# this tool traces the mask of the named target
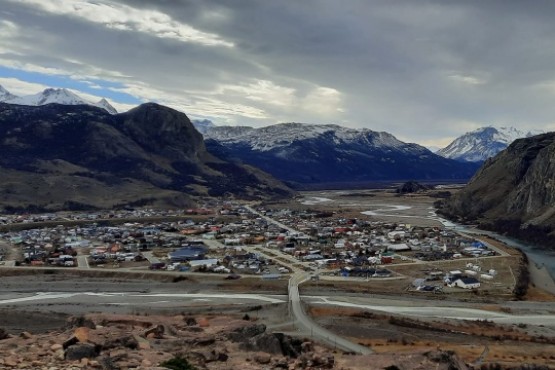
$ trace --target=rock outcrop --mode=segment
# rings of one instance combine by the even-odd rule
[[[0,368],[37,369],[130,369],[158,369],[160,365],[168,361],[187,362],[193,369],[230,369],[251,370],[264,368],[305,369],[334,369],[334,356],[327,353],[327,349],[310,342],[301,347],[302,341],[283,334],[266,332],[266,326],[231,317],[204,317],[198,318],[178,316],[130,316],[97,314],[70,320],[70,326],[67,330],[35,335],[27,332],[16,335],[6,334],[0,343]],[[90,327],[74,326],[87,322]],[[199,330],[190,331],[191,326]],[[197,322],[204,322],[202,328]]]
[[[91,328],[81,326],[44,333],[8,334],[0,342],[0,369],[67,370],[109,370],[183,368],[199,370],[244,370],[277,369],[300,370],[344,369],[352,370],[393,368],[412,369],[467,370],[466,366],[452,353],[440,351],[420,351],[362,356],[350,354],[342,354],[306,339],[293,338],[287,335],[267,331],[265,325],[242,320],[238,317],[228,316],[196,317],[186,316],[145,316],[90,314],[84,319],[71,320],[71,324],[94,323]],[[157,328],[157,330],[145,335],[145,328]],[[192,319],[205,325],[194,324]],[[164,367],[173,363],[177,367]],[[191,331],[192,326],[199,330]]]
[[[421,184],[415,181],[408,181],[396,189],[396,193],[401,194],[408,194],[415,193],[432,189],[433,187]]]

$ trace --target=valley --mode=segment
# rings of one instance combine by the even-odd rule
[[[0,0],[0,370],[547,370],[555,368],[555,62],[555,2],[406,0],[331,1],[230,1]]]
[[[453,352],[466,364],[515,364],[524,361],[541,364],[549,363],[549,349],[555,339],[555,312],[552,308],[553,296],[539,281],[533,279],[520,300],[515,300],[514,292],[523,262],[521,254],[498,240],[493,235],[455,225],[434,215],[434,191],[399,196],[391,189],[304,192],[291,201],[224,207],[232,218],[215,220],[212,214],[197,216],[190,221],[160,217],[153,219],[136,214],[134,229],[154,230],[171,226],[184,230],[206,230],[182,240],[194,240],[200,236],[212,257],[240,249],[288,270],[278,276],[236,271],[238,279],[228,280],[220,273],[176,269],[171,271],[148,270],[148,265],[92,265],[91,247],[77,247],[77,267],[57,267],[50,265],[16,266],[8,260],[0,268],[1,307],[31,318],[14,325],[13,318],[0,324],[15,333],[25,330],[45,330],[40,319],[42,314],[81,315],[97,312],[107,315],[174,315],[179,314],[239,317],[247,312],[252,320],[265,324],[270,332],[281,332],[294,337],[306,337],[335,349],[336,361],[356,368],[358,358],[343,354],[341,350],[360,353],[388,364],[399,364],[403,357],[391,358],[392,353],[414,354],[430,348]],[[308,223],[322,227],[332,224],[349,234],[329,239],[333,243],[319,252],[362,250],[354,245],[336,246],[340,239],[353,243],[357,224],[366,225],[358,230],[377,231],[387,225],[404,228],[414,228],[442,233],[479,234],[463,237],[480,241],[496,255],[476,257],[443,257],[430,261],[417,257],[418,253],[436,255],[421,245],[418,251],[395,251],[390,261],[381,260],[376,267],[390,271],[387,277],[370,276],[367,272],[373,265],[362,266],[362,274],[348,276],[340,273],[337,266],[328,259],[308,259],[287,249],[288,236],[297,240],[297,250],[303,250],[302,237]],[[256,225],[267,225],[266,233],[287,236],[276,249],[270,236],[264,243],[243,242],[225,247],[235,237],[234,233],[213,239],[203,225],[212,223],[220,228],[239,224],[255,236]],[[442,280],[428,279],[436,273],[443,278],[454,270],[467,271],[469,264],[483,271],[495,271],[494,277],[480,278],[481,287],[470,290],[446,286]],[[4,227],[5,235],[31,235],[33,222],[22,229],[19,222]],[[142,252],[153,264],[164,260],[167,252],[159,254],[160,248]],[[69,231],[90,228],[88,221],[77,221],[67,227]],[[155,239],[172,238],[172,231],[153,235]],[[298,298],[291,298],[292,282],[298,287]],[[428,291],[419,288],[425,284],[442,288]],[[121,233],[128,227],[114,225],[114,232]],[[405,238],[388,242],[398,246]],[[344,261],[341,266],[354,266]],[[355,271],[344,267],[340,271]]]

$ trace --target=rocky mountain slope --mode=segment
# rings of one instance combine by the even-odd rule
[[[261,198],[290,195],[291,191],[285,186],[259,170],[222,160],[207,152],[201,134],[197,132],[185,114],[153,103],[144,104],[125,113],[113,115],[100,108],[84,105],[63,105],[25,106],[0,103],[0,168],[2,172],[0,183],[0,205],[7,207],[35,207],[42,209],[109,207],[128,204],[142,205],[147,204],[183,205],[191,203],[191,196],[233,196],[245,198]]]
[[[60,89],[48,88],[43,91],[33,95],[21,96],[17,96],[11,93],[1,86],[0,87],[0,102],[22,105],[35,106],[40,106],[53,103],[65,105],[89,105],[101,108],[112,114],[116,114],[117,110],[104,98],[97,102],[90,102],[80,97],[67,89]]]
[[[471,132],[469,132],[456,139],[446,147],[436,152],[437,154],[447,158],[469,162],[482,162],[492,157],[509,146],[516,139],[528,137],[542,133],[540,132],[525,132],[512,127],[503,127],[497,128],[489,126],[490,127],[483,127]]]
[[[487,160],[465,188],[444,204],[441,210],[443,214],[466,221],[479,222],[494,229],[541,243],[545,243],[549,240],[555,240],[555,175],[555,132],[517,140],[494,158]]]
[[[216,126],[206,130],[204,135],[208,150],[212,153],[241,161],[258,167],[284,181],[294,184],[338,183],[351,184],[359,182],[412,179],[426,180],[449,179],[466,180],[473,175],[478,166],[474,164],[462,163],[436,155],[420,145],[405,143],[386,132],[377,132],[367,129],[352,129],[334,125],[316,125],[296,123],[284,123],[261,128]]]

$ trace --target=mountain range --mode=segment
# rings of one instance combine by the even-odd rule
[[[487,160],[465,188],[441,205],[440,212],[446,216],[468,222],[478,222],[483,227],[489,228],[541,244],[553,246],[555,239],[555,161],[555,133],[548,133],[514,141],[509,147],[493,158]]]
[[[172,109],[152,103],[144,104],[122,114],[109,114],[106,110],[88,105],[68,105],[52,104],[33,106],[0,103],[0,169],[2,176],[0,183],[0,204],[7,210],[49,210],[109,208],[128,205],[190,206],[198,197],[239,197],[245,199],[264,199],[293,195],[292,190],[259,169],[230,162],[212,155],[206,150],[202,136],[194,127],[186,115]]]
[[[33,95],[19,96],[13,94],[1,86],[0,87],[0,102],[22,105],[33,106],[40,106],[53,103],[65,105],[88,105],[101,108],[112,114],[116,114],[117,110],[105,99],[103,98],[96,103],[87,101],[76,94],[66,89],[62,88],[57,89],[53,88],[48,88],[43,91]]]
[[[435,153],[446,158],[469,162],[482,162],[494,156],[506,148],[517,139],[529,137],[542,133],[541,131],[525,132],[512,127],[502,127],[496,128],[489,125],[467,133],[457,138],[446,147]]]
[[[117,177],[140,181],[164,192],[187,192],[195,196],[232,194],[253,197],[292,194],[280,180],[295,188],[331,185],[344,187],[374,182],[411,180],[444,181],[466,181],[473,176],[482,161],[496,154],[518,137],[533,135],[511,128],[485,127],[464,135],[436,154],[420,145],[402,142],[389,133],[331,125],[285,123],[259,128],[244,126],[217,126],[209,120],[189,121],[186,115],[155,104],[148,104],[119,115],[105,99],[93,104],[66,89],[47,89],[38,94],[18,97],[0,86],[0,101],[4,101],[0,115],[0,150],[3,154],[0,164],[6,171],[22,171],[31,174],[84,176],[102,182],[108,178],[112,181]],[[126,125],[130,116],[142,115],[136,128]],[[174,125],[189,127],[172,138],[167,132],[176,131]],[[202,155],[189,157],[191,148],[197,148]],[[48,200],[59,207],[60,198]],[[75,140],[79,140],[81,150],[71,143]],[[130,199],[118,199],[118,203],[125,204]],[[83,203],[84,197],[77,197],[76,203]],[[233,173],[225,179],[227,174],[224,167]],[[10,194],[15,191],[2,185]],[[101,184],[89,185],[99,189]],[[246,185],[240,189],[237,184]]]
[[[422,146],[415,144],[402,142],[387,132],[378,132],[367,129],[354,129],[333,125],[324,125],[293,123],[283,123],[260,128],[241,126],[219,126],[203,127],[207,149],[215,155],[236,160],[260,168],[295,187],[309,184],[334,183],[351,184],[368,182],[412,179],[417,180],[468,180],[478,168],[477,164],[461,162],[439,156]]]

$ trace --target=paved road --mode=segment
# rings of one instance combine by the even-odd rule
[[[268,222],[272,223],[280,227],[281,228],[286,230],[294,234],[299,234],[299,231],[296,230],[278,221],[264,215],[247,205],[243,207],[252,213],[255,214],[264,219]]]
[[[26,305],[30,304],[35,305],[41,303],[47,302],[51,303],[57,301],[61,303],[71,303],[75,302],[100,305],[104,304],[136,306],[153,304],[157,303],[159,307],[165,307],[180,306],[197,302],[205,304],[210,301],[213,305],[235,303],[235,304],[248,303],[265,303],[269,304],[284,303],[287,299],[283,296],[277,296],[254,294],[201,293],[148,293],[126,292],[38,292],[32,295],[14,292],[0,295],[0,306],[5,305]]]
[[[475,320],[487,320],[502,324],[525,324],[551,326],[555,326],[555,315],[551,313],[547,314],[512,314],[462,306],[456,307],[444,305],[437,302],[433,304],[418,304],[414,302],[409,306],[405,300],[389,300],[386,305],[379,299],[374,301],[370,298],[359,299],[357,303],[351,302],[352,297],[347,297],[343,298],[337,297],[311,297],[311,304],[318,304],[354,308],[412,317],[436,319]]]
[[[295,326],[302,331],[334,348],[339,348],[345,351],[363,354],[370,354],[374,352],[369,348],[352,342],[325,329],[317,324],[304,312],[298,286],[308,280],[310,275],[296,268],[292,265],[287,266],[295,273],[290,277],[288,288],[289,296],[290,312],[294,318]],[[298,234],[298,231],[258,212],[249,206],[245,206],[246,209],[269,222],[274,224],[294,234]],[[300,262],[293,257],[285,254],[279,251],[271,250],[271,252],[292,263],[298,264]]]
[[[148,251],[146,251],[142,253],[144,257],[148,260],[150,264],[158,263],[162,262],[159,259],[153,256],[152,252]]]
[[[309,279],[309,274],[298,272],[293,274],[289,282],[289,292],[290,310],[295,319],[295,325],[300,329],[315,338],[327,344],[328,346],[341,349],[348,352],[353,352],[361,354],[370,354],[374,352],[369,348],[349,341],[317,325],[304,311],[299,293],[298,286]]]
[[[89,269],[90,267],[87,259],[88,257],[88,255],[78,255],[77,258],[77,264],[78,268],[83,269]]]

